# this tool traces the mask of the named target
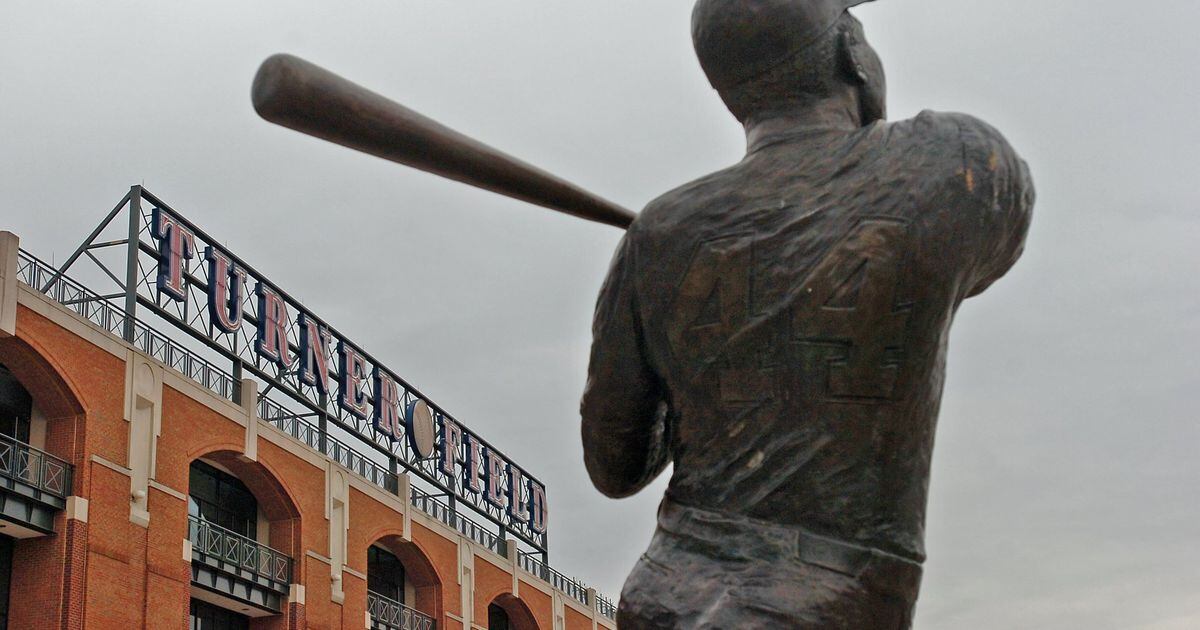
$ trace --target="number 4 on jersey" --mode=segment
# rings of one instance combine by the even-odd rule
[[[892,398],[898,380],[908,321],[912,311],[912,304],[897,304],[897,289],[907,247],[905,224],[897,220],[871,219],[860,223],[825,256],[805,279],[793,314],[793,340],[806,346],[829,349],[823,354],[827,361],[826,396],[837,399],[878,401]]]
[[[817,262],[791,297],[791,340],[798,344],[806,381],[819,386],[825,398],[850,402],[882,402],[892,398],[898,380],[911,304],[898,304],[897,288],[907,246],[905,223],[894,219],[876,218],[860,222]],[[771,371],[767,366],[743,360],[734,366],[722,351],[733,335],[744,335],[752,313],[753,239],[747,236],[730,236],[702,244],[695,254],[675,300],[669,331],[670,344],[677,355],[717,364],[721,400],[728,402],[765,400],[773,389]],[[757,343],[772,344],[769,325],[754,328],[764,335]],[[747,337],[741,343],[756,343]]]

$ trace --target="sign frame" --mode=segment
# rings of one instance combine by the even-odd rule
[[[325,441],[338,442],[330,432],[331,425],[386,460],[393,478],[403,469],[444,494],[453,511],[462,503],[497,526],[499,535],[515,537],[547,557],[549,509],[544,484],[348,338],[173,208],[140,186],[134,186],[50,280],[51,285],[85,254],[124,289],[127,340],[131,335],[137,306],[148,310],[232,363],[235,403],[241,398],[240,381],[247,372],[267,384],[259,393],[259,410],[282,408],[267,396],[275,389],[308,411],[303,416],[316,420],[322,453],[328,453]],[[420,402],[427,406],[435,426],[433,456],[423,456],[424,445],[412,440],[410,427]],[[91,251],[117,245],[126,245],[126,280],[122,283]],[[129,231],[126,240],[97,243],[96,239],[126,207],[129,214]],[[399,485],[391,482],[389,490],[395,492]]]

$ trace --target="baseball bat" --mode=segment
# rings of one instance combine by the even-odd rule
[[[252,97],[254,108],[261,117],[276,124],[381,158],[581,218],[627,229],[635,217],[634,213],[549,173],[469,137],[316,65],[292,55],[276,54],[264,61],[253,80]]]

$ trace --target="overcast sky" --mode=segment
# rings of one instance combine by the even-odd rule
[[[31,252],[61,262],[133,183],[142,183],[547,483],[550,493],[552,565],[614,596],[649,539],[665,477],[633,499],[612,502],[591,489],[582,465],[577,406],[584,379],[592,305],[620,231],[549,212],[334,147],[260,121],[249,106],[249,86],[258,62],[275,51],[295,53],[636,210],[667,189],[740,159],[742,133],[705,82],[691,50],[688,25],[692,0],[603,0],[275,2],[67,2],[4,0],[0,13],[0,228],[17,232]],[[856,10],[888,68],[892,119],[908,118],[925,108],[968,112],[995,124],[1030,163],[1040,195],[1026,254],[1009,276],[961,310],[954,329],[928,516],[928,564],[915,627],[934,630],[1048,628],[1169,630],[1200,627],[1200,425],[1197,421],[1200,281],[1197,277],[1200,65],[1200,4],[1193,0],[885,0]]]

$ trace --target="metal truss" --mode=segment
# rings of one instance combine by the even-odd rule
[[[231,333],[224,332],[212,320],[208,307],[209,269],[202,256],[206,246],[214,246],[254,278],[270,284],[265,277],[223,247],[209,235],[141,186],[133,186],[59,269],[50,274],[37,273],[38,290],[46,294],[76,284],[64,275],[86,256],[120,290],[102,296],[85,289],[60,301],[77,309],[100,302],[115,315],[108,329],[140,347],[153,341],[164,345],[179,344],[165,338],[151,339],[153,331],[138,321],[139,311],[153,313],[229,361],[232,369],[213,368],[220,392],[238,403],[241,378],[252,375],[264,384],[259,393],[260,416],[383,488],[397,493],[396,475],[402,469],[443,492],[452,511],[461,503],[494,524],[500,537],[509,535],[537,550],[545,561],[548,553],[548,536],[463,487],[456,475],[447,475],[438,464],[438,454],[424,459],[407,441],[380,433],[370,420],[345,411],[338,403],[340,381],[336,349],[324,349],[330,375],[326,392],[301,380],[297,360],[286,368],[257,354],[255,343],[260,314],[253,286],[242,291],[242,323]],[[178,301],[158,291],[159,254],[151,228],[154,209],[166,211],[195,235],[195,258],[183,261],[184,299]],[[388,370],[398,388],[400,409],[420,399],[431,407],[439,435],[449,421],[488,450],[497,451],[404,380]],[[347,339],[277,287],[268,285],[282,297],[291,312],[287,328],[287,344],[292,357],[300,356],[300,313],[326,327],[336,339]],[[125,248],[125,269],[112,269],[94,252],[117,247]],[[174,366],[207,363],[182,346],[171,350],[181,360],[168,363]],[[371,365],[386,370],[383,364],[361,349],[354,348]],[[465,438],[456,455],[457,462],[469,461]],[[372,378],[362,382],[367,399],[374,401]],[[119,227],[124,230],[124,238],[101,238]],[[536,478],[525,472],[525,479],[545,488]],[[119,301],[124,307],[118,310],[110,305]],[[337,436],[347,436],[349,444]]]

